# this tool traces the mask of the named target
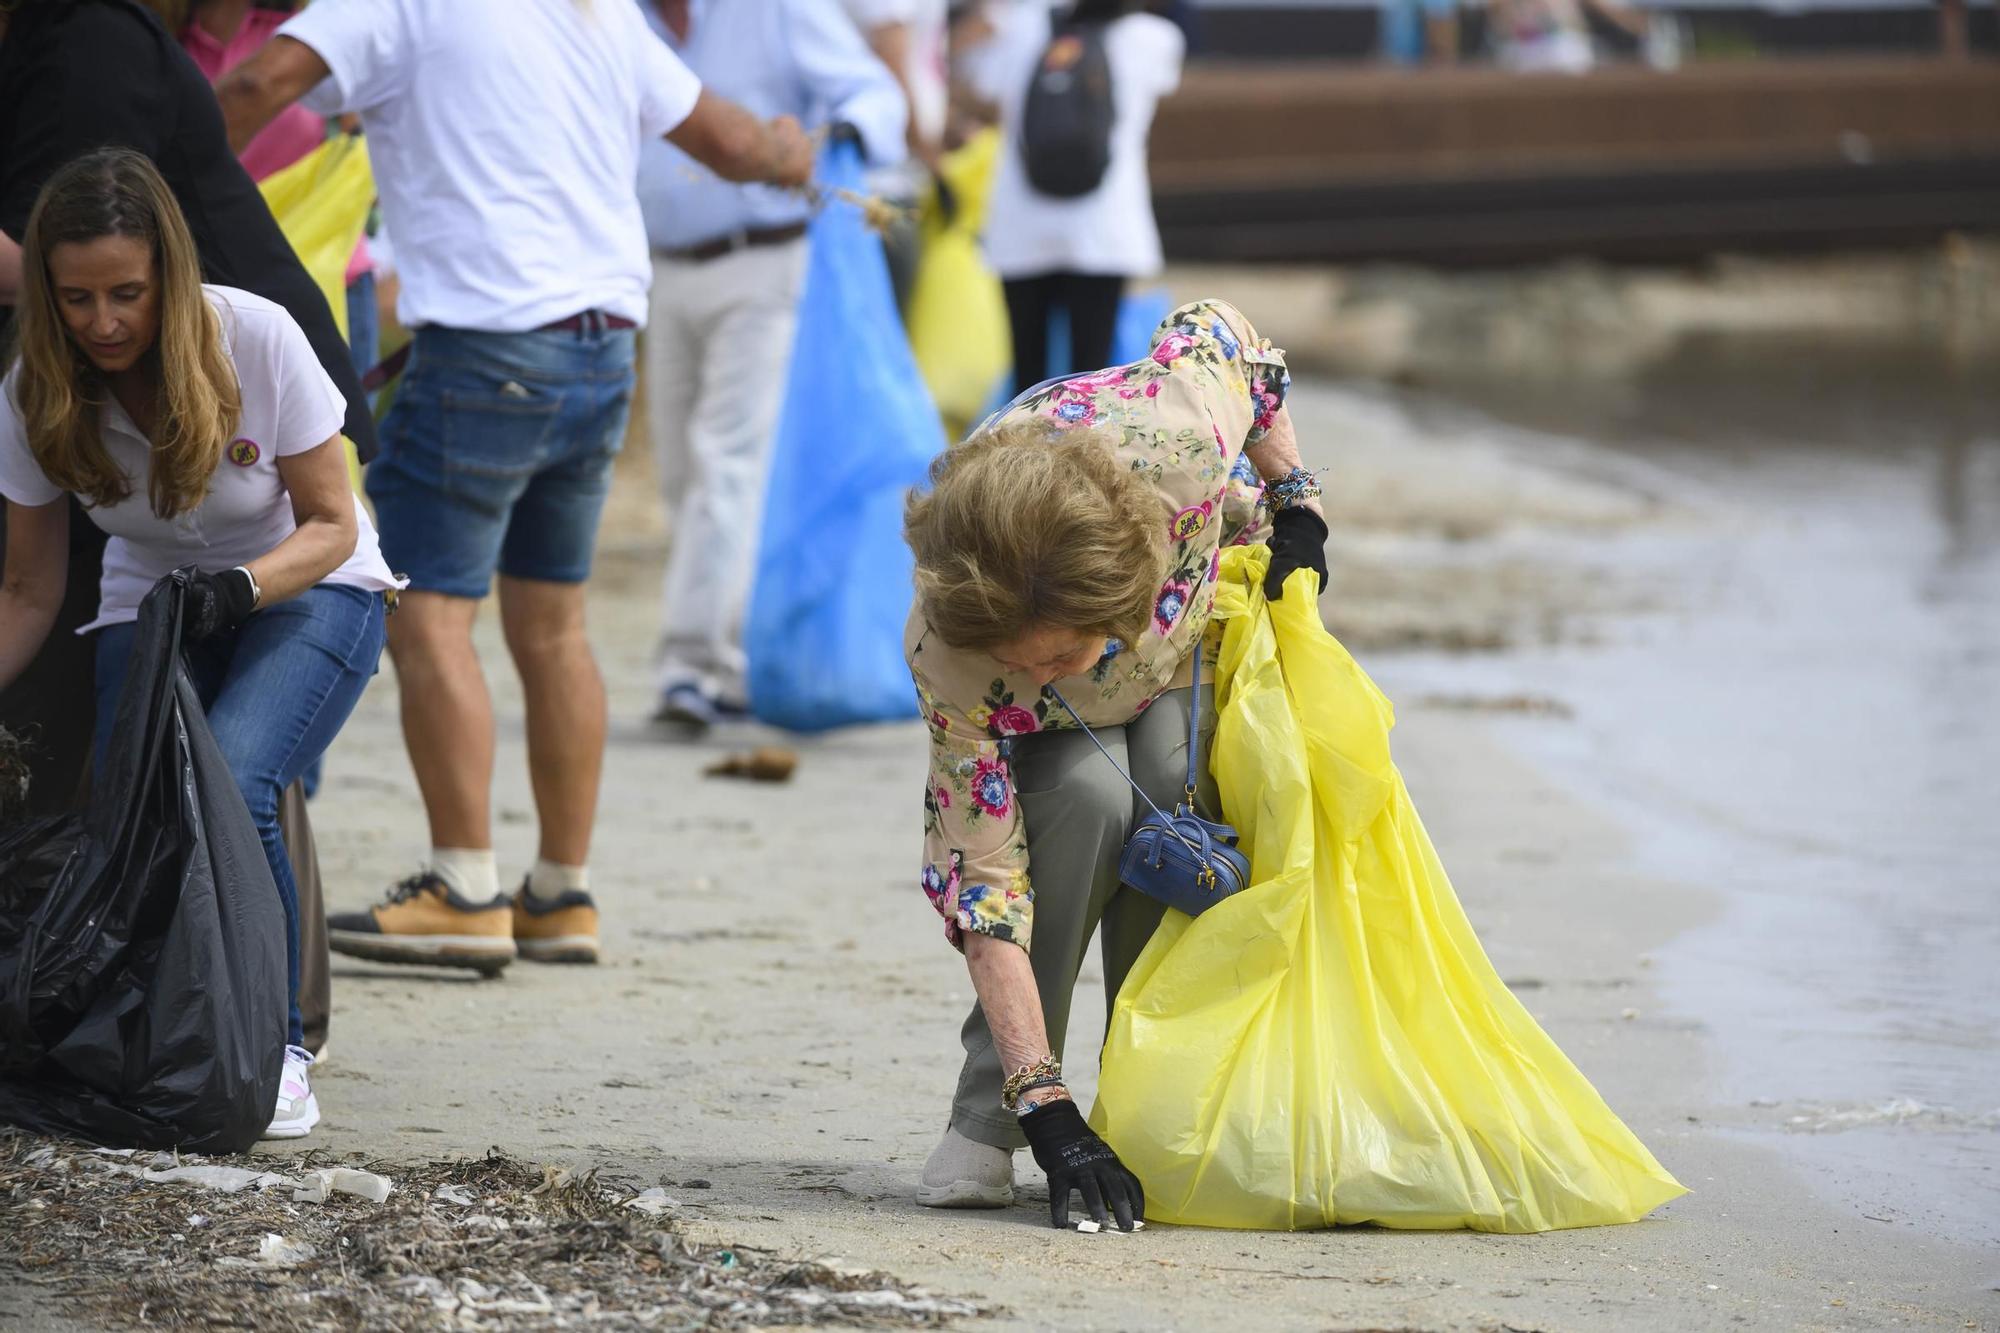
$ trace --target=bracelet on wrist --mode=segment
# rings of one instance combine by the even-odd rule
[[[1265,493],[1273,511],[1295,507],[1320,496],[1323,492],[1318,480],[1319,472],[1296,466],[1281,477],[1266,482]]]
[[[1051,1054],[1031,1065],[1021,1067],[1006,1079],[1001,1090],[1002,1107],[1008,1110],[1017,1110],[1021,1094],[1031,1086],[1042,1087],[1061,1082],[1062,1072],[1060,1062]]]
[[[1016,1117],[1025,1117],[1034,1111],[1057,1102],[1074,1100],[1062,1080],[1050,1080],[1023,1090],[1019,1097],[1015,1110]]]
[[[253,574],[246,565],[232,568],[231,573],[241,573],[250,595],[250,606],[253,610],[261,606],[262,592]]]

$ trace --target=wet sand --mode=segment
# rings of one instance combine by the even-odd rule
[[[1529,1237],[1348,1231],[1284,1236],[1154,1227],[1141,1236],[1052,1234],[1038,1172],[1022,1157],[1023,1199],[1005,1213],[938,1214],[913,1205],[912,1184],[944,1117],[970,985],[912,882],[923,735],[914,725],[878,728],[809,742],[791,785],[759,788],[700,777],[720,746],[669,745],[644,724],[659,551],[651,537],[611,538],[592,609],[616,718],[594,876],[606,913],[607,962],[596,970],[516,966],[497,982],[339,962],[332,1057],[318,1078],[326,1118],[311,1146],[413,1160],[501,1148],[669,1190],[692,1226],[733,1241],[884,1269],[994,1306],[1007,1325],[1109,1328],[1967,1328],[1994,1323],[2000,1262],[1955,1205],[1933,1211],[1927,1153],[1974,1181],[1996,1130],[1929,1120],[1795,1134],[1790,1116],[1906,1097],[1963,1111],[1991,1110],[1992,1007],[1973,1020],[1992,924],[1970,850],[1909,819],[1925,768],[1846,786],[1843,775],[1933,755],[1941,729],[1971,744],[1970,708],[1924,713],[1920,702],[1985,680],[1937,675],[1949,652],[1893,672],[1904,693],[1883,699],[1838,673],[1797,685],[1786,664],[1879,652],[1884,639],[1851,614],[1797,624],[1747,568],[1795,569],[1847,535],[1854,569],[1875,567],[1866,520],[1897,493],[1873,472],[1857,477],[1858,515],[1801,491],[1793,511],[1748,505],[1712,476],[1386,392],[1304,384],[1297,401],[1308,448],[1338,469],[1331,618],[1401,707],[1396,747],[1411,790],[1495,963],[1618,1111],[1694,1192],[1637,1226]],[[332,905],[357,907],[414,865],[422,836],[386,673],[333,753],[316,816]],[[504,874],[519,875],[533,849],[519,726],[502,727],[499,839]],[[503,718],[519,718],[494,625],[480,628]],[[1081,1000],[1071,1051],[1094,1049],[1103,1013]]]
[[[1629,620],[1593,653],[1527,651],[1496,665],[1498,678],[1578,690],[1593,712],[1577,728],[1528,739],[1531,753],[1592,790],[1637,837],[1640,865],[1717,888],[1728,911],[1662,953],[1668,1002],[1711,1021],[1723,1054],[1722,1085],[1739,1106],[1732,1123],[1811,1165],[1811,1178],[1861,1215],[1991,1247],[2000,1242],[2000,996],[1989,971],[2000,942],[2000,709],[2000,387],[1942,359],[1739,337],[1666,360],[1615,403],[1542,400],[1536,418],[1568,421],[1702,502],[1720,536],[1631,550],[1623,562],[1638,571],[1682,570],[1692,597],[1673,617]],[[1622,721],[1648,714],[1665,722],[1632,734]]]

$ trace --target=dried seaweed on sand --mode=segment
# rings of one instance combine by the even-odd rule
[[[336,1193],[317,1203],[296,1197],[291,1178],[320,1164],[314,1157],[254,1160],[276,1177],[235,1177],[236,1192],[145,1178],[146,1169],[177,1165],[170,1156],[122,1155],[0,1129],[0,1233],[8,1237],[0,1274],[37,1289],[77,1314],[115,1327],[315,1329],[732,1329],[814,1326],[905,1328],[935,1326],[990,1312],[971,1303],[939,1297],[878,1273],[853,1272],[755,1250],[696,1243],[665,1212],[658,1190],[640,1195],[600,1183],[595,1171],[576,1174],[522,1162],[493,1149],[484,1159],[373,1167],[395,1182],[384,1203]]]

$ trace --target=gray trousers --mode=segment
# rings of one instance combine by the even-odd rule
[[[1120,883],[1117,865],[1127,836],[1147,808],[1080,730],[1057,730],[1016,738],[1010,765],[1026,833],[1034,895],[1031,960],[1052,1052],[1062,1057],[1074,988],[1092,932],[1102,926],[1101,951],[1107,1010],[1166,910],[1160,902]],[[1122,727],[1095,728],[1097,737],[1154,802],[1169,812],[1184,798],[1192,691],[1185,688],[1164,693],[1146,712]],[[951,1126],[968,1139],[1009,1150],[1025,1145],[1014,1114],[1001,1106],[1000,1095],[1006,1073],[981,1009],[976,1003],[961,1029],[966,1056],[951,1109]],[[1217,795],[1207,762],[1214,722],[1210,688],[1201,689],[1201,757],[1197,806],[1205,818],[1220,818]]]

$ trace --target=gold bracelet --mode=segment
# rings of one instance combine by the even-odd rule
[[[1030,1081],[1018,1090],[1012,1110],[1017,1117],[1026,1116],[1039,1107],[1057,1100],[1069,1099],[1070,1095],[1062,1079],[1055,1077],[1046,1077]]]
[[[1020,1094],[1028,1083],[1041,1079],[1060,1079],[1062,1075],[1061,1064],[1052,1054],[1044,1057],[1033,1065],[1023,1066],[1005,1080],[1001,1094],[1002,1107],[1011,1111],[1017,1109]]]

